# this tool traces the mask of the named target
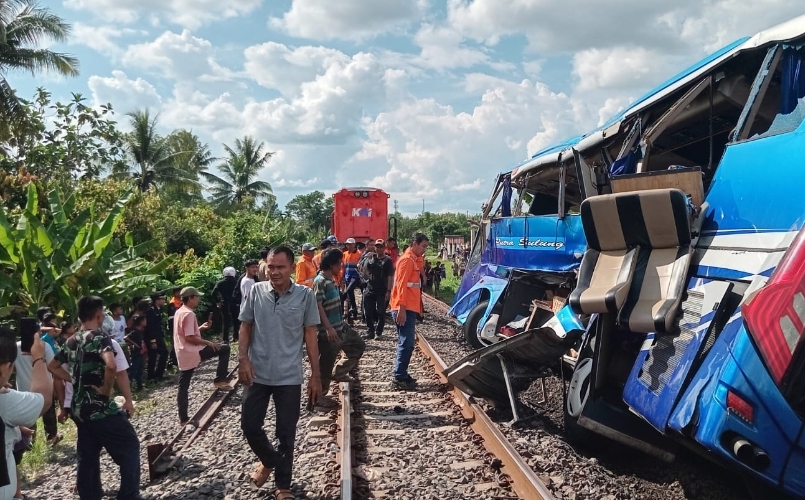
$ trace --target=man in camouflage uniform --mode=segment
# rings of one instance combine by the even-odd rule
[[[81,499],[100,499],[103,495],[100,467],[100,452],[103,447],[120,469],[121,481],[117,499],[139,499],[140,468],[139,441],[135,431],[125,414],[113,399],[113,389],[117,372],[114,349],[110,338],[101,329],[105,315],[103,301],[100,297],[88,296],[78,300],[78,314],[82,328],[63,347],[50,364],[55,369],[67,362],[73,381],[73,390],[71,414],[77,428],[76,452],[78,465],[77,478],[78,492]]]

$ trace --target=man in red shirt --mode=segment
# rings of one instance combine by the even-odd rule
[[[393,374],[394,378],[393,383],[397,388],[410,389],[416,387],[416,380],[407,372],[415,342],[415,326],[417,315],[422,313],[421,284],[421,270],[423,266],[423,257],[427,250],[429,243],[428,237],[421,233],[417,233],[413,236],[411,244],[403,255],[398,259],[396,267],[390,305],[392,316],[396,324],[399,338]]]

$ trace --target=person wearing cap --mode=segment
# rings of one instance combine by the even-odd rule
[[[363,303],[366,315],[367,332],[366,339],[373,339],[382,336],[385,325],[385,313],[390,297],[391,290],[393,286],[394,269],[391,260],[385,253],[385,240],[379,239],[374,242],[371,250],[366,253],[364,264],[368,278],[366,291],[363,296]]]
[[[413,235],[411,244],[397,262],[393,286],[390,301],[390,308],[396,325],[399,338],[393,373],[393,383],[396,387],[404,389],[414,388],[417,381],[408,373],[408,369],[415,342],[415,326],[418,314],[422,314],[421,281],[421,270],[423,266],[423,257],[427,250],[429,242],[428,237],[420,232]]]
[[[151,296],[151,306],[148,310],[147,314],[146,337],[148,340],[148,381],[159,381],[163,380],[168,357],[168,352],[163,329],[163,315],[162,308],[165,303],[164,293],[156,293]]]
[[[176,350],[178,366],[180,371],[177,401],[180,425],[184,426],[189,423],[188,410],[188,392],[193,373],[202,361],[217,357],[218,361],[214,386],[219,389],[230,390],[234,388],[228,374],[228,369],[230,349],[229,345],[217,343],[202,338],[201,331],[209,329],[211,325],[208,321],[199,327],[194,310],[198,305],[200,298],[203,294],[193,287],[186,287],[181,290],[180,294],[183,305],[175,312],[173,331],[173,342]],[[198,426],[195,422],[191,425]]]
[[[348,321],[353,321],[358,318],[357,303],[355,296],[355,289],[360,286],[361,280],[358,268],[358,263],[362,254],[356,249],[356,240],[353,238],[348,238],[345,242],[346,248],[343,254],[343,282],[346,288],[344,296],[348,302]]]
[[[318,267],[313,261],[315,246],[310,243],[305,243],[302,247],[302,255],[299,261],[296,263],[295,270],[296,283],[312,288],[314,280],[318,271]]]
[[[229,344],[230,327],[236,319],[239,312],[239,304],[234,303],[233,298],[233,292],[236,286],[237,282],[236,276],[237,272],[234,267],[228,266],[223,269],[223,279],[219,280],[214,286],[211,293],[212,298],[221,312],[222,322],[222,339],[224,344]],[[233,331],[233,338],[235,338],[236,331]]]

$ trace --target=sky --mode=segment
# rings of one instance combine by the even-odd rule
[[[69,42],[50,47],[79,57],[81,74],[75,78],[40,75],[12,74],[7,77],[22,97],[31,97],[38,86],[46,87],[56,100],[68,101],[72,93],[83,94],[92,105],[111,103],[124,130],[127,112],[142,107],[159,114],[160,133],[189,128],[210,145],[213,155],[223,156],[223,145],[249,134],[276,153],[260,177],[270,183],[281,207],[294,196],[318,189],[328,194],[347,186],[370,186],[386,190],[404,214],[430,212],[455,211],[477,213],[491,191],[497,173],[508,170],[542,148],[589,131],[648,90],[724,45],[805,13],[805,7],[792,0],[679,0],[672,2],[633,0],[371,0],[53,0],[42,3],[74,26]]]

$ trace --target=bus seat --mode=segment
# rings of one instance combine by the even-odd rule
[[[626,227],[627,242],[641,246],[637,254],[634,274],[628,296],[619,314],[618,323],[632,332],[651,333],[665,333],[671,330],[685,287],[693,249],[691,242],[689,207],[684,193],[676,189],[658,189],[619,194],[618,211],[627,219],[620,222]]]
[[[602,195],[588,198],[581,205],[580,213],[588,246],[581,263],[576,287],[570,295],[569,300],[572,309],[578,314],[607,313],[617,313],[627,298],[636,263],[637,247],[628,245],[620,222],[616,203],[617,195]]]

